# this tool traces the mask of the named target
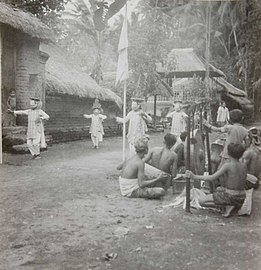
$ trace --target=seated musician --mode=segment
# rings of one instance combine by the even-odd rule
[[[194,175],[191,171],[186,171],[186,176],[196,180],[213,181],[217,179],[222,175],[224,180],[224,185],[217,188],[217,190],[212,194],[205,195],[204,197],[200,198],[199,202],[201,206],[212,206],[216,205],[225,206],[225,213],[222,215],[225,217],[229,217],[231,213],[234,208],[240,208],[244,202],[246,196],[245,191],[245,187],[247,172],[246,166],[239,161],[243,154],[245,149],[242,144],[230,143],[227,148],[229,159],[227,162],[212,175]]]

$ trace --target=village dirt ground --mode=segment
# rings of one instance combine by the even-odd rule
[[[92,269],[96,270],[111,269],[119,270],[198,269],[227,269],[232,270],[261,269],[261,190],[255,191],[254,196],[253,214],[249,217],[232,217],[224,220],[219,213],[202,210],[194,210],[189,214],[181,208],[162,208],[162,206],[171,202],[174,197],[171,193],[162,201],[122,198],[119,193],[118,174],[115,168],[121,160],[121,138],[106,138],[101,148],[97,150],[92,149],[90,140],[54,145],[42,154],[42,160],[30,160],[30,155],[4,155],[4,164],[0,168],[1,183],[0,190],[0,269],[42,269]],[[151,135],[151,145],[161,145],[162,133]],[[117,257],[109,262],[104,259],[105,253],[117,253]]]

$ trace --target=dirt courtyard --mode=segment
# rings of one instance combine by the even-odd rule
[[[41,160],[30,160],[30,155],[18,155],[4,154],[4,163],[0,168],[1,185],[0,194],[0,269],[34,269],[45,270],[67,269],[100,270],[107,269],[120,270],[193,269],[197,270],[226,269],[232,270],[261,269],[261,190],[254,191],[253,214],[249,217],[232,217],[225,219],[218,213],[205,210],[192,210],[189,215],[181,208],[162,208],[175,199],[171,192],[161,201],[122,198],[119,192],[117,166],[121,161],[121,149],[122,139],[118,138],[106,138],[99,150],[92,149],[90,140],[54,145],[49,148],[47,152],[43,152]],[[150,146],[160,146],[164,135],[160,133],[151,135]],[[104,258],[106,253],[111,254],[113,258],[109,261]]]

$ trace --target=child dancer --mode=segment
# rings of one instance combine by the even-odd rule
[[[93,144],[93,148],[98,149],[99,143],[100,142],[104,141],[103,140],[104,131],[102,122],[108,117],[102,114],[101,113],[102,109],[98,99],[95,99],[95,101],[92,108],[93,110],[93,114],[89,115],[88,114],[84,114],[83,116],[88,119],[91,119],[91,124],[90,131],[91,137]]]

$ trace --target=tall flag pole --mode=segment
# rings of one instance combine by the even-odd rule
[[[118,52],[119,54],[117,70],[116,81],[116,85],[121,82],[125,83],[124,84],[123,101],[123,161],[125,161],[126,153],[126,121],[125,123],[126,115],[126,99],[127,81],[128,77],[129,79],[128,68],[128,40],[127,29],[128,25],[127,18],[127,4],[126,2],[125,9],[125,14],[121,32],[118,48]]]
[[[2,41],[1,28],[0,31],[0,164],[2,164],[2,134],[2,101],[1,96],[2,98],[2,75],[1,77],[2,71],[2,59],[1,61],[2,55]]]

